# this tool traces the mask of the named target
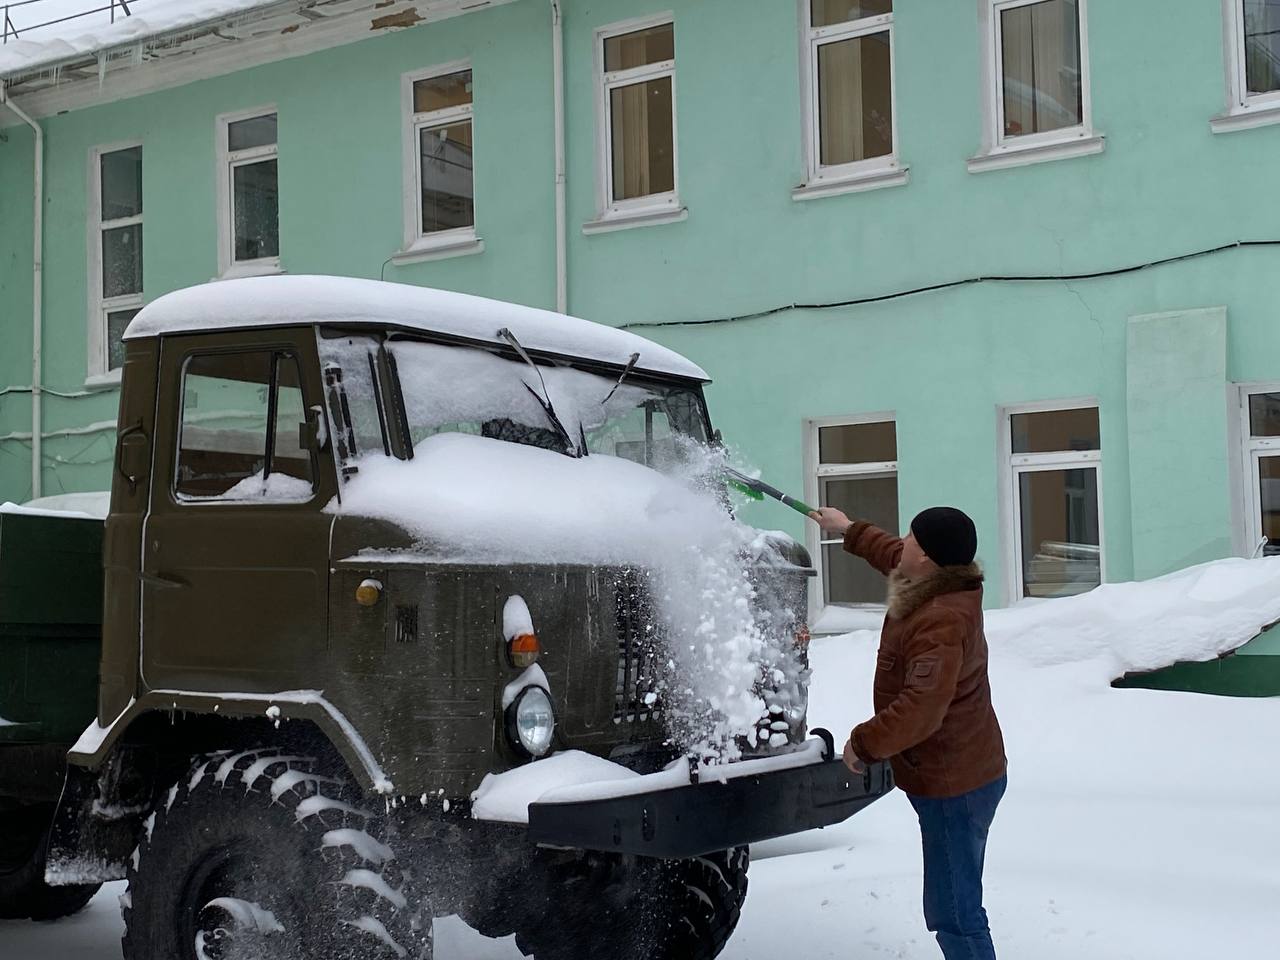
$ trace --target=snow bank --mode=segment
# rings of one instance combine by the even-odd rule
[[[215,282],[168,293],[143,308],[126,329],[125,339],[220,328],[237,329],[286,324],[339,324],[350,327],[399,327],[458,336],[481,342],[506,345],[496,332],[507,327],[525,348],[625,365],[633,353],[641,354],[637,369],[704,381],[710,379],[700,367],[669,349],[627,331],[565,315],[476,296],[397,283],[343,277],[290,275],[246,278]]]
[[[1088,593],[1072,597],[1023,603],[986,614],[986,631],[991,647],[1039,667],[1081,662],[1092,664],[1101,683],[1131,671],[1150,671],[1176,662],[1209,660],[1242,646],[1264,627],[1280,619],[1280,557],[1254,559],[1228,559],[1200,565],[1145,582],[1104,585]]]

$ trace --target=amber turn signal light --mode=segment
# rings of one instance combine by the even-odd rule
[[[511,664],[515,667],[523,669],[533,665],[541,654],[540,642],[535,634],[525,633],[514,637],[508,644],[508,653]]]
[[[370,578],[362,581],[355,591],[355,598],[357,603],[362,606],[369,607],[376,605],[380,598],[383,588],[381,582],[375,579]]]

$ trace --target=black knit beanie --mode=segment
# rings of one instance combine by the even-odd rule
[[[964,512],[952,507],[933,507],[920,512],[911,522],[910,530],[927,556],[939,566],[966,565],[973,562],[977,547],[977,535],[974,523]]]

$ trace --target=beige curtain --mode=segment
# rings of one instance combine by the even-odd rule
[[[885,32],[825,44],[818,48],[818,75],[820,162],[826,167],[892,154],[892,103],[889,34]]]
[[[614,198],[618,200],[647,195],[654,192],[651,188],[650,166],[647,161],[650,153],[649,118],[646,101],[649,83],[640,83],[612,90],[613,158]]]
[[[1081,99],[1078,12],[1075,0],[1048,0],[1040,3],[1001,12],[1002,49],[1001,54],[1001,79],[1003,91],[1005,121],[1004,136],[1016,136],[1048,131],[1076,125],[1083,120]]]

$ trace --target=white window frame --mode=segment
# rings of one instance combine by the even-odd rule
[[[596,99],[597,219],[582,226],[584,233],[590,234],[631,227],[685,220],[688,212],[679,199],[680,176],[679,169],[678,107],[676,64],[674,59],[625,70],[606,73],[604,67],[604,42],[610,38],[668,24],[675,26],[674,12],[667,12],[611,24],[594,31],[594,59]],[[614,200],[613,190],[611,90],[665,77],[671,78],[673,191],[622,200]]]
[[[901,163],[899,154],[898,107],[896,92],[896,33],[893,13],[817,28],[812,26],[812,8],[810,0],[798,0],[800,18],[802,119],[807,182],[793,190],[793,199],[800,200],[908,184],[909,168]],[[888,155],[845,164],[825,165],[821,164],[821,129],[819,97],[818,54],[820,46],[883,32],[889,33],[893,151]]]
[[[1243,556],[1252,557],[1258,549],[1262,535],[1261,508],[1261,496],[1258,460],[1264,456],[1280,456],[1280,437],[1253,437],[1250,420],[1249,399],[1253,395],[1269,393],[1280,393],[1280,382],[1238,384],[1240,451],[1239,465],[1243,471],[1242,480],[1244,510],[1243,523]]]
[[[1005,581],[1006,606],[1024,600],[1022,541],[1019,479],[1022,474],[1055,470],[1093,468],[1096,473],[1098,511],[1100,583],[1108,583],[1103,467],[1101,450],[1014,454],[1012,450],[1012,417],[1018,414],[1056,412],[1094,408],[1099,410],[1099,427],[1101,444],[1101,406],[1096,398],[1041,401],[999,406],[998,411],[998,453],[1000,476],[1000,501],[1001,533],[1007,565]]]
[[[1250,95],[1247,86],[1243,2],[1239,0],[1222,0],[1225,80],[1226,84],[1226,107],[1224,112],[1211,120],[1211,129],[1216,133],[1230,132],[1280,123],[1280,91]]]
[[[251,109],[222,114],[217,117],[215,129],[217,161],[216,193],[219,279],[283,273],[280,255],[238,262],[234,256],[234,213],[232,206],[234,199],[231,182],[232,168],[267,159],[277,158],[277,189],[279,189],[279,142],[270,145],[232,152],[229,148],[229,127],[232,123],[273,114],[279,118],[279,112],[274,103]],[[278,220],[278,240],[282,240],[282,231]]]
[[[419,152],[419,132],[465,121],[471,122],[473,143],[475,136],[474,101],[474,70],[468,58],[404,73],[401,78],[403,247],[392,258],[392,262],[399,264],[446,258],[484,252],[484,244],[477,234],[475,223],[470,226],[426,234],[421,232],[421,168]],[[414,113],[414,86],[416,82],[458,73],[472,70],[473,94],[471,103],[422,113]],[[473,205],[475,197],[475,173],[473,169]]]
[[[112,153],[144,146],[142,140],[128,140],[93,147],[89,150],[87,240],[89,288],[88,295],[87,352],[86,386],[110,386],[120,383],[121,368],[111,369],[109,365],[109,335],[107,319],[109,313],[144,306],[144,292],[109,298],[103,296],[103,272],[102,239],[106,230],[143,223],[145,212],[134,216],[106,221],[101,220],[102,201],[101,158]],[[144,261],[144,290],[145,286],[145,265]]]
[[[1004,104],[1001,62],[1001,14],[1009,10],[1037,4],[1045,0],[978,0],[983,51],[982,62],[982,98],[984,122],[981,152],[968,160],[968,169],[972,173],[1101,153],[1105,146],[1105,137],[1094,129],[1092,119],[1091,75],[1089,59],[1087,0],[1078,0],[1083,122],[1072,127],[1014,137],[1004,137]]]
[[[878,478],[898,476],[898,460],[879,462],[861,462],[850,464],[822,464],[820,458],[820,432],[821,428],[879,423],[897,423],[897,414],[891,410],[857,415],[810,418],[804,421],[805,501],[814,506],[821,506],[821,486],[823,480],[851,478]],[[838,542],[839,538],[824,538],[816,524],[806,523],[806,546],[817,574],[809,594],[809,624],[816,624],[832,605],[827,603],[824,590],[825,576],[822,548],[824,544]],[[869,611],[883,611],[884,603],[869,603],[862,605],[837,605],[844,609],[865,609]],[[896,535],[898,531],[888,531]]]

